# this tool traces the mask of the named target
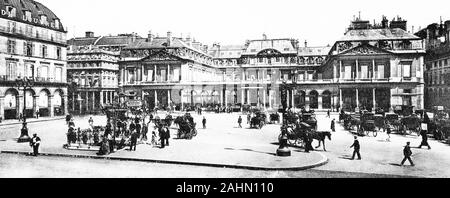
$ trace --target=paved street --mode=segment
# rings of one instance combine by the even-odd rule
[[[328,164],[305,171],[254,171],[239,169],[221,168],[138,162],[58,157],[40,157],[36,158],[22,155],[1,154],[0,177],[396,177],[401,176],[424,177],[450,177],[450,171],[446,169],[450,164],[450,149],[448,145],[430,140],[432,150],[422,149],[413,149],[415,166],[398,167],[398,163],[402,160],[402,149],[406,141],[411,141],[413,146],[420,144],[420,137],[392,135],[391,142],[385,142],[386,134],[380,133],[378,137],[360,137],[363,161],[349,160],[352,151],[349,147],[353,141],[353,134],[343,130],[337,123],[337,132],[333,134],[331,143],[327,140],[327,152],[318,151],[329,159]],[[272,159],[277,147],[276,140],[279,133],[279,125],[269,125],[260,130],[249,129],[244,117],[244,129],[237,128],[237,123],[238,114],[205,114],[208,121],[206,130],[199,129],[199,135],[192,140],[171,140],[171,146],[166,149],[153,148],[146,145],[140,145],[137,152],[122,151],[114,153],[110,156],[141,156],[164,157],[168,158],[188,156],[194,160],[200,160],[206,155],[208,160],[225,161],[255,161],[261,156],[267,160],[280,161],[273,163],[278,164],[283,162],[287,163],[293,158],[280,158],[276,160]],[[65,141],[66,126],[64,120],[59,120],[42,123],[33,123],[29,124],[30,134],[37,132],[43,140],[43,144],[59,145],[60,148]],[[12,149],[5,146],[24,147],[23,145],[12,142],[10,138],[18,138],[20,125],[0,127],[1,135],[0,140],[0,150]],[[319,130],[328,130],[330,119],[322,115],[318,115]],[[85,128],[89,117],[76,118],[75,124],[79,127]],[[220,153],[231,152],[245,159],[233,158],[234,154],[211,157],[220,149]],[[94,117],[95,125],[104,124],[105,117]],[[298,155],[304,154],[301,149],[291,148],[293,154]],[[86,151],[74,151],[64,150],[64,153],[86,154]],[[21,173],[16,170],[18,163],[28,171]],[[195,121],[201,124],[201,117],[194,114]],[[108,170],[101,169],[104,166],[108,166]],[[180,149],[187,153],[179,153]],[[127,171],[123,171],[123,167],[127,167]]]

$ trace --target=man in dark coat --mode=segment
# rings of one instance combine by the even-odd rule
[[[335,132],[335,120],[334,118],[331,122],[331,128],[332,132]]]
[[[204,116],[202,121],[203,127],[203,129],[206,129],[206,119]]]
[[[357,138],[357,136],[354,137],[355,140],[353,144],[350,148],[354,148],[353,157],[352,155],[352,160],[354,160],[356,154],[357,156],[358,154],[358,160],[361,160],[360,149],[360,144]]]
[[[137,143],[138,135],[136,131],[133,131],[131,135],[131,139],[130,143],[131,141],[130,147],[130,151],[136,151],[136,147]]]
[[[238,119],[239,128],[242,128],[242,124],[241,126],[242,122],[242,118],[240,115]]]
[[[165,136],[166,146],[169,146],[170,132],[169,128],[167,127],[165,127]]]
[[[427,125],[426,127],[424,126],[422,126],[421,129],[420,136],[421,134],[422,140],[422,141],[419,147],[417,148],[422,148],[422,146],[427,146],[429,150],[430,148],[431,150],[431,148],[428,142],[427,129]],[[427,124],[422,124],[422,125],[426,125]]]
[[[33,134],[33,138],[31,138],[30,142],[30,146],[33,148],[33,154],[34,156],[38,156],[39,152],[39,145],[40,147],[41,139],[36,135],[38,134]]]
[[[405,147],[403,151],[404,155],[404,159],[402,160],[401,165],[403,166],[407,159],[410,162],[411,166],[414,166],[414,164],[410,157],[412,156],[412,152],[410,148],[410,142],[407,142],[407,145]]]
[[[165,131],[163,127],[160,127],[158,133],[159,131],[159,135],[161,143],[161,148],[165,148]]]
[[[305,132],[307,133],[304,133],[303,140],[305,144],[305,152],[309,153],[309,151],[313,151],[315,149],[312,146],[312,141],[311,134],[309,132]]]

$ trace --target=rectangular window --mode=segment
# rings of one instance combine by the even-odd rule
[[[56,67],[55,70],[55,79],[57,82],[61,82],[62,80],[62,68],[60,67]]]
[[[41,67],[41,71],[40,75],[42,75],[39,77],[46,79],[48,78],[48,70],[49,66],[47,65],[42,65]]]
[[[16,54],[16,41],[12,40],[8,40],[7,43],[8,43],[7,50],[8,54]]]
[[[33,48],[34,44],[31,42],[24,42],[24,55],[27,56],[33,56]]]
[[[46,58],[48,54],[46,53],[48,53],[47,50],[47,46],[46,45],[42,45],[41,52],[41,56],[44,58]]]
[[[401,62],[402,68],[403,70],[402,77],[409,78],[411,77],[411,66],[412,62],[408,62],[410,61],[406,62]]]
[[[361,68],[361,72],[360,70],[361,74],[360,78],[363,79],[367,79],[368,77],[368,66],[366,65],[362,65]]]
[[[6,6],[6,10],[7,10],[8,17],[13,18],[11,17],[16,17],[16,8],[15,8],[11,6]]]
[[[6,73],[8,77],[8,79],[15,79],[17,76],[17,63],[15,62],[11,62],[7,61],[7,64]]]
[[[26,64],[26,76],[30,78],[33,78],[34,76],[34,65],[32,64],[28,64],[30,63]]]
[[[352,79],[352,66],[345,66],[344,75],[344,79]]]
[[[56,52],[56,56],[58,60],[61,60],[62,58],[61,54],[62,56],[61,51],[61,47],[57,47]]]
[[[380,79],[384,79],[385,78],[384,73],[385,72],[384,69],[385,69],[384,65],[378,65],[378,71],[377,76],[378,74],[377,78]]]

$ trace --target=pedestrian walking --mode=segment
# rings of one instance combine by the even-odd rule
[[[88,121],[89,125],[93,128],[93,125],[94,121],[92,117],[90,117],[90,119]]]
[[[310,152],[308,151],[312,151],[315,149],[312,146],[312,141],[311,134],[307,132],[305,133],[304,134],[303,140],[305,143],[305,152],[308,153]]]
[[[206,119],[204,116],[202,121],[203,127],[203,129],[206,129]]]
[[[327,117],[330,118],[331,117],[330,112],[330,110],[328,110],[327,113]]]
[[[167,127],[165,127],[165,136],[166,146],[169,146],[170,132],[169,128]]]
[[[391,129],[390,125],[388,125],[386,130],[388,138],[385,140],[388,142],[390,142],[390,137],[391,139],[390,133],[391,135]]]
[[[415,166],[412,160],[411,161],[412,152],[410,148],[410,142],[407,142],[407,144],[404,148],[403,152],[404,154],[404,158],[401,163],[401,166],[403,166],[407,159],[410,162],[411,166]]]
[[[354,139],[355,139],[353,145],[349,148],[354,148],[353,157],[352,155],[352,160],[354,160],[356,154],[357,156],[358,154],[358,160],[361,160],[360,149],[360,144],[357,138],[357,136],[355,136]]]
[[[251,113],[247,114],[247,124],[249,124],[251,119],[251,114],[249,114]]]
[[[158,143],[156,133],[155,131],[152,131],[152,136],[151,145],[158,145]]]
[[[135,131],[133,131],[131,135],[131,139],[130,143],[131,141],[130,147],[130,151],[136,151],[137,140],[138,138],[138,133]]]
[[[36,112],[36,117],[38,120],[40,115],[39,114],[39,109],[37,109]]]
[[[39,148],[41,141],[40,137],[37,136],[37,134],[33,134],[33,138],[30,141],[30,147],[32,147],[33,151],[33,156],[38,156],[39,154]]]
[[[334,118],[331,122],[331,128],[332,132],[335,132],[335,120]]]
[[[142,139],[146,141],[148,140],[147,136],[148,130],[148,126],[145,124],[143,124],[142,133]]]
[[[419,147],[417,148],[422,148],[422,146],[427,146],[429,150],[430,148],[431,150],[431,148],[428,142],[427,129],[427,125],[426,123],[422,123],[421,128],[421,130],[420,134],[422,138],[422,141]]]
[[[238,121],[239,128],[242,128],[242,124],[241,126],[242,122],[242,118],[243,117],[239,116]]]
[[[160,127],[159,129],[159,133],[161,148],[165,148],[165,132],[163,127]]]
[[[109,148],[109,153],[113,153],[114,152],[115,142],[114,135],[113,137],[112,133],[108,133],[107,136]]]

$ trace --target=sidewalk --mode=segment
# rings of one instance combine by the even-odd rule
[[[42,117],[38,119],[34,118],[27,118],[27,123],[32,123],[43,122],[57,120],[65,119],[65,116],[56,116],[54,117]],[[2,120],[1,124],[0,122],[0,127],[3,126],[20,125],[24,122],[20,121],[17,120],[19,119],[13,119],[15,120]]]

